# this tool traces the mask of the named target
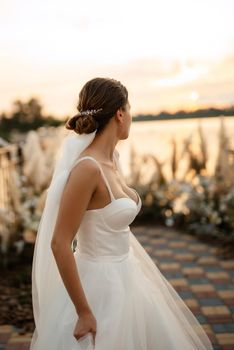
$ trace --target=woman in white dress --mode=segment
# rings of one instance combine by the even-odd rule
[[[32,293],[35,328],[31,342],[30,350],[183,350],[213,350],[210,340],[193,314],[161,272],[131,231],[129,226],[141,209],[141,199],[136,191],[126,185],[120,163],[119,155],[115,147],[119,140],[127,140],[132,120],[127,90],[118,80],[106,78],[94,78],[86,83],[80,92],[77,109],[79,113],[67,121],[66,127],[70,130],[59,150],[52,180],[47,192],[46,202],[39,226],[34,251],[32,273]]]

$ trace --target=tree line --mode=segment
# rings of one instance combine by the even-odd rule
[[[12,112],[7,114],[5,113],[0,114],[0,137],[1,137],[9,141],[11,132],[15,130],[24,133],[30,130],[34,130],[42,126],[58,126],[64,123],[70,116],[66,116],[62,119],[58,119],[54,116],[50,115],[45,115],[43,112],[43,108],[40,102],[37,98],[30,98],[28,101],[24,102],[17,100],[13,102]],[[221,115],[228,116],[234,116],[234,106],[224,108],[212,108],[200,109],[193,111],[188,111],[180,110],[174,113],[170,113],[166,111],[163,111],[157,114],[144,114],[134,115],[133,122],[141,121],[158,120],[178,119],[189,118],[201,118],[216,117]]]

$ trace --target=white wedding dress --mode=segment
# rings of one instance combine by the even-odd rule
[[[78,318],[75,308],[67,292],[61,279],[46,308],[43,320],[34,333],[30,350],[148,350],[208,350],[213,349],[211,342],[200,324],[169,282],[164,277],[153,261],[131,231],[129,226],[139,212],[142,204],[140,196],[136,193],[138,198],[137,202],[130,197],[115,198],[101,166],[97,160],[90,156],[86,156],[78,159],[76,163],[88,158],[99,166],[111,198],[111,202],[102,208],[87,210],[86,211],[76,236],[77,244],[74,256],[78,271],[88,302],[97,321],[97,328],[95,349],[92,346],[91,335],[78,342],[73,335],[74,328]]]

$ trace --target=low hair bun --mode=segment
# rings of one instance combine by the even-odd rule
[[[91,133],[98,128],[98,123],[91,114],[87,115],[76,115],[67,121],[66,126],[67,129],[72,130],[79,134],[83,134],[83,133],[87,134]]]
[[[86,116],[82,116],[78,117],[77,121],[76,122],[75,132],[76,132],[80,134],[86,133],[87,134],[93,132],[96,128],[97,130],[98,123],[91,114]]]

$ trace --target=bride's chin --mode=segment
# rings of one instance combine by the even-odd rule
[[[127,131],[121,133],[119,137],[120,140],[124,140],[128,138],[129,136],[129,130],[125,130]]]
[[[120,140],[124,140],[128,138],[129,134],[124,134],[126,135],[121,135]]]

